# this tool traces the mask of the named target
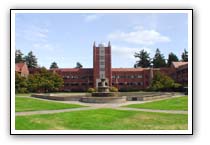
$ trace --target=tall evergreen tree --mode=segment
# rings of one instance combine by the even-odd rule
[[[133,66],[136,68],[137,67],[141,67],[145,68],[146,67],[150,67],[151,65],[151,58],[149,57],[149,53],[143,49],[143,51],[142,49],[139,53],[135,53],[134,56],[135,57],[139,59],[139,60],[135,62],[137,63]]]
[[[83,67],[81,63],[79,62],[77,62],[76,65],[75,69],[76,68],[82,68]]]
[[[34,55],[32,51],[30,51],[26,57],[25,55],[25,61],[29,69],[30,68],[37,68],[38,67],[37,60],[36,56]]]
[[[167,65],[170,66],[173,61],[179,61],[177,56],[173,53],[171,52],[168,56],[168,60]]]
[[[163,53],[162,55],[160,51],[157,47],[155,55],[153,59],[153,67],[156,68],[166,67],[166,64],[165,59]]]
[[[21,50],[15,50],[15,63],[24,62],[23,53],[22,54]]]
[[[181,56],[182,57],[182,61],[188,62],[188,52],[185,48],[184,51]]]
[[[51,67],[50,65],[50,69],[57,68],[59,68],[56,62],[52,62]]]

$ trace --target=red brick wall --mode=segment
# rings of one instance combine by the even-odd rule
[[[105,50],[105,70],[106,78],[110,79],[109,80],[109,84],[111,87],[112,83],[112,74],[111,67],[112,69],[111,64],[111,47],[106,47]]]
[[[88,89],[93,87],[93,69],[72,69],[66,70],[58,69],[54,72],[56,72],[63,77],[64,82],[64,86],[60,89],[63,91],[87,91]]]
[[[125,89],[133,90],[137,90],[146,89],[149,85],[150,72],[147,69],[138,71],[132,71],[135,68],[131,68],[131,71],[124,71],[123,72],[123,68],[121,71],[112,71],[112,85],[120,90],[127,90]]]
[[[99,47],[93,46],[93,68],[94,66],[93,70],[94,82],[94,87],[96,87],[96,79],[99,79],[100,78],[99,71],[100,71],[99,68]],[[112,77],[111,72],[112,74],[111,67],[111,47],[105,47],[105,77],[109,79],[109,84],[112,84],[111,75]]]
[[[21,76],[26,76],[26,78],[29,74],[29,71],[27,66],[28,65],[24,64],[21,70]]]

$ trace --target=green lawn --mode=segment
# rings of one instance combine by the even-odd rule
[[[84,106],[83,106],[75,104],[69,104],[54,102],[50,101],[40,100],[32,98],[24,97],[16,97],[15,100],[15,110],[16,112],[29,111],[47,110],[53,110],[62,109],[73,108],[86,107]]]
[[[183,97],[174,98],[163,100],[146,103],[140,104],[133,104],[125,106],[124,107],[136,108],[151,109],[169,110],[188,110],[188,98],[187,96],[183,96]]]
[[[39,115],[23,116],[16,116],[16,123],[15,125],[17,130],[187,130],[188,122],[188,115],[178,114],[156,113],[147,112],[131,111],[124,110],[104,109],[97,109],[95,110],[90,110],[70,112],[50,114]]]

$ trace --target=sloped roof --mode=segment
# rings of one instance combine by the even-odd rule
[[[20,63],[16,63],[15,66],[15,71],[20,72],[21,72],[22,69],[25,64],[26,63],[22,62]]]
[[[173,67],[176,68],[176,69],[181,67],[184,66],[188,65],[188,62],[172,62]]]
[[[148,68],[113,68],[110,70],[115,71],[121,72],[119,71],[124,72],[126,71],[127,72],[131,71],[129,72],[134,72],[146,70]]]
[[[90,68],[57,68],[53,69],[49,69],[55,71],[68,72],[72,72],[85,71],[91,71],[94,69]]]

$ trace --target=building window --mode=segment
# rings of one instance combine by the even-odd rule
[[[143,86],[143,82],[139,82],[138,85]]]
[[[104,49],[100,49],[100,54],[104,55],[105,52]]]
[[[72,76],[73,79],[78,79],[79,77],[75,75],[76,76]]]
[[[100,68],[100,71],[105,71],[105,68]]]
[[[106,62],[102,61],[101,60],[100,65],[105,65],[105,63]]]
[[[104,56],[100,56],[100,60],[104,60],[106,58]]]
[[[142,78],[142,75],[138,75],[137,78]]]
[[[81,76],[81,79],[86,79],[88,77],[86,76]]]
[[[105,65],[100,65],[100,68],[105,68]]]
[[[137,82],[133,82],[135,83],[133,84],[137,86],[139,84]]]
[[[71,86],[78,86],[80,84],[76,83],[72,83]]]

